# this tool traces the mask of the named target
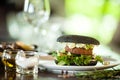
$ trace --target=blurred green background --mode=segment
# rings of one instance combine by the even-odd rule
[[[50,4],[51,12],[49,21],[53,22],[49,24],[55,24],[55,22],[58,27],[60,23],[61,25],[60,26],[66,35],[67,34],[75,34],[86,35],[97,38],[101,43],[105,44],[109,44],[113,38],[117,30],[118,30],[118,34],[120,34],[119,32],[120,32],[118,28],[120,24],[120,0],[49,0],[50,2]],[[19,40],[26,41],[28,40],[22,40],[22,37],[24,37],[24,35],[20,36],[17,34],[18,32],[17,30],[24,32],[27,32],[25,33],[28,37],[30,34],[28,34],[29,30],[33,30],[29,27],[29,25],[26,26],[26,25],[23,26],[15,24],[17,23],[16,15],[17,15],[22,12],[23,12],[24,2],[24,0],[2,0],[0,12],[1,16],[0,28],[1,26],[0,31],[0,37],[3,38],[2,40],[8,40],[9,37],[6,38],[6,36],[10,35],[10,36],[11,37]],[[117,37],[119,44],[120,42],[120,41]],[[21,29],[23,29],[24,27],[25,31]],[[13,37],[11,34],[15,35]],[[7,28],[11,28],[7,30]],[[19,18],[22,19],[22,17]],[[50,25],[49,27],[51,27]],[[14,27],[14,31],[13,29]],[[15,31],[16,29],[16,33]],[[21,32],[20,33],[21,35]],[[25,37],[26,39],[26,36]]]
[[[65,28],[66,35],[67,34],[79,34],[91,36],[96,38],[100,40],[103,44],[107,44],[110,43],[116,30],[118,26],[118,23],[120,19],[120,0],[65,0],[65,14],[67,18],[68,22],[68,24]]]

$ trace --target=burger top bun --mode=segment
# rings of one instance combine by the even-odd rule
[[[89,44],[99,45],[101,43],[99,41],[94,38],[86,36],[76,35],[64,35],[62,36],[61,36],[57,38],[57,42],[65,42],[76,43]]]

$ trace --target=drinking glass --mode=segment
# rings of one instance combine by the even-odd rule
[[[22,50],[18,51],[18,52],[15,58],[16,66],[16,72],[22,74],[34,74],[38,73],[38,68],[39,58],[39,54],[37,52],[33,51],[25,51]]]
[[[23,12],[17,14],[17,22],[19,26],[19,27],[18,31],[19,29],[18,36],[17,35],[18,39],[31,44],[37,44],[39,48],[39,45],[38,44],[42,42],[41,40],[43,39],[39,39],[37,38],[42,38],[42,36],[41,31],[42,33],[45,29],[46,31],[46,27],[51,27],[49,26],[44,26],[45,22],[46,24],[48,20],[50,15],[50,7],[49,0],[25,0],[24,5],[24,11],[21,11]],[[11,33],[13,32],[12,30]]]
[[[15,73],[16,70],[15,57],[18,51],[19,50],[12,50],[6,49],[8,50],[4,50],[2,56],[2,61],[4,65],[4,68],[6,72],[13,72],[14,71]]]
[[[32,27],[39,27],[42,23],[47,21],[49,17],[50,13],[50,9],[49,0],[25,0],[24,5],[24,19],[30,24],[34,26]]]

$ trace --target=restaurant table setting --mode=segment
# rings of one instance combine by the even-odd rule
[[[120,65],[119,56],[120,58],[119,54],[118,54],[114,52],[108,48],[104,46],[100,46],[97,50],[98,51],[102,54],[100,55],[103,56],[104,61],[108,62],[105,64],[96,63],[98,64],[94,66],[63,66],[55,64],[54,58],[51,54],[51,51],[50,53],[40,52],[35,50],[36,48],[32,48],[31,52],[30,50],[32,45],[28,45],[20,41],[18,46],[18,42],[12,43],[14,42],[10,43],[4,42],[5,43],[1,43],[2,45],[0,46],[2,46],[0,50],[1,50],[1,61],[0,66],[1,64],[0,71],[0,76],[1,80],[22,80],[20,79],[27,80],[48,80],[46,79],[55,80],[61,80],[66,79],[70,80],[85,79],[91,80],[96,79],[120,79],[120,68],[119,63]],[[30,53],[29,56],[28,54],[27,56],[28,52]],[[20,42],[22,45],[21,47]],[[105,55],[103,54],[108,53]],[[33,54],[35,53],[36,55]]]
[[[107,80],[108,78],[108,80],[112,79],[110,80],[116,79],[120,79],[120,65],[119,65],[120,63],[119,58],[120,58],[119,54],[111,50],[110,49],[110,48],[104,46],[100,46],[98,50],[97,48],[98,53],[99,51],[101,55],[105,62],[105,64],[96,63],[98,64],[94,66],[73,66],[75,65],[70,66],[66,66],[56,65],[55,61],[51,57],[50,55],[44,56],[39,56],[41,57],[40,60],[40,67],[41,71],[42,69],[47,71],[50,72],[51,72],[58,75],[58,77],[67,78],[76,77],[78,79],[82,79],[91,80],[95,79],[96,80],[101,79],[99,80],[103,79]]]
[[[49,0],[36,0],[38,1],[32,0],[25,0],[24,11],[24,12],[19,13],[17,16],[17,23],[20,27],[16,30],[16,34],[14,33],[13,32],[13,27],[15,26],[11,26],[8,28],[11,33],[11,36],[13,36],[18,39],[23,41],[7,42],[1,42],[0,45],[0,80],[65,80],[96,80],[103,79],[107,80],[107,79],[111,80],[116,79],[120,79],[120,68],[119,64],[120,64],[119,58],[120,60],[120,55],[109,49],[108,47],[100,45],[94,52],[98,54],[96,55],[100,55],[103,60],[103,63],[98,62],[95,66],[91,65],[62,65],[56,64],[56,59],[54,55],[54,51],[61,48],[61,46],[58,46],[56,42],[56,38],[62,34],[60,30],[58,25],[50,26],[48,27],[49,23],[45,26],[44,22],[45,24],[49,18],[50,12]],[[26,33],[28,26],[30,31]],[[21,26],[23,27],[27,27],[24,29],[21,29]],[[24,43],[24,42],[28,42],[29,43]],[[17,31],[18,30],[22,30],[21,31]],[[69,55],[71,55],[70,52]]]

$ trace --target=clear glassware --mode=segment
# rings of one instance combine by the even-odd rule
[[[31,28],[30,26],[29,29],[31,29],[31,33],[29,34],[31,34],[29,38],[29,42],[32,44],[35,44],[39,46],[37,47],[41,46],[39,44],[45,39],[41,39],[43,35],[40,33],[46,29],[46,27],[50,27],[48,26],[44,26],[44,23],[47,23],[48,20],[50,15],[50,7],[49,0],[25,0],[24,7],[23,18],[24,20],[23,24],[24,22],[28,24],[30,24],[28,25],[33,27]]]
[[[22,50],[18,51],[18,52],[15,58],[16,68],[16,72],[22,74],[34,74],[38,73],[38,69],[39,59],[39,54],[37,52],[33,51],[25,51]]]
[[[50,13],[50,9],[49,0],[25,0],[24,7],[24,18],[27,22],[35,27],[39,27],[42,23],[46,22],[49,18]]]
[[[57,18],[53,19],[52,17],[49,21],[50,11],[50,7],[49,0],[25,0],[24,11],[21,12],[17,14],[16,20],[17,24],[16,25],[12,25],[11,31],[10,31],[13,36],[16,36],[16,39],[22,41],[26,43],[32,44],[36,44],[38,47],[38,51],[43,52],[48,52],[58,47],[56,47],[56,42],[57,36],[58,38],[60,34],[61,36],[61,29],[60,31],[61,25],[61,24]],[[13,27],[14,26],[16,27]],[[14,32],[16,33],[13,33]]]
[[[4,50],[2,56],[2,61],[4,65],[4,68],[6,72],[14,72],[12,71],[16,72],[16,66],[15,61],[15,57],[18,51],[19,50],[14,50],[6,49],[8,50]]]

